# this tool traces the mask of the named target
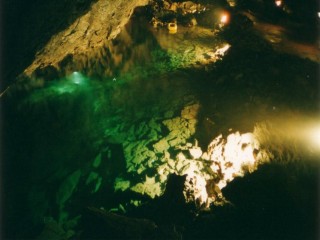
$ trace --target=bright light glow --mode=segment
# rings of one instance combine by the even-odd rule
[[[318,12],[318,16],[320,19],[320,12]]]
[[[275,2],[276,6],[280,7],[282,5],[282,1],[280,0],[276,0]]]
[[[195,159],[197,159],[201,157],[202,155],[202,151],[200,147],[198,147],[198,142],[199,141],[195,140],[195,146],[194,146],[191,148],[189,150],[190,155]]]
[[[221,47],[217,49],[210,51],[209,51],[205,54],[208,56],[210,56],[210,60],[213,62],[218,61],[216,60],[221,60],[222,58],[231,46],[232,45],[226,44]]]
[[[191,155],[194,159],[199,159],[197,158],[201,157],[202,153],[202,151],[200,147],[194,147],[190,149],[189,150],[189,151]]]
[[[54,90],[59,94],[71,93],[75,91],[76,88],[77,87],[72,84],[63,83],[60,85],[56,85],[58,86],[54,87]]]
[[[285,160],[286,161],[302,159],[301,156],[306,153],[313,161],[315,155],[317,160],[320,159],[317,155],[320,154],[320,117],[301,116],[295,113],[288,113],[265,122],[257,123],[253,132],[244,133],[234,132],[226,136],[221,134],[212,140],[205,152],[198,146],[197,140],[193,146],[191,143],[175,146],[182,152],[169,154],[169,152],[164,153],[160,160],[160,164],[157,168],[157,174],[151,178],[146,178],[145,183],[139,183],[131,188],[131,190],[154,197],[162,194],[165,190],[164,186],[168,179],[169,174],[175,174],[181,176],[186,175],[186,179],[183,192],[186,202],[195,202],[197,207],[206,208],[210,207],[210,204],[219,205],[226,203],[221,191],[225,187],[237,177],[241,177],[258,169],[259,166],[272,160],[277,161]],[[189,150],[189,154],[184,155],[186,150]],[[139,166],[144,171],[145,167]]]
[[[69,78],[69,80],[70,78],[72,82],[76,84],[80,84],[84,83],[85,79],[83,75],[80,73],[76,71],[74,72],[73,72]]]
[[[173,34],[177,32],[177,23],[173,22],[172,23],[168,23],[168,27],[169,33]]]
[[[229,21],[229,17],[227,13],[225,13],[221,16],[220,21],[220,22],[224,24],[228,22]]]
[[[261,159],[261,155],[255,155],[255,151],[260,149],[260,145],[252,133],[241,134],[238,132],[228,135],[226,142],[223,140],[221,135],[216,138],[209,146],[208,152],[210,156],[210,158],[215,164],[211,167],[213,171],[216,171],[217,165],[220,170],[221,174],[221,178],[218,185],[220,189],[224,188],[228,182],[232,181],[235,177],[244,176],[246,170],[250,172],[254,171],[257,166],[257,161],[266,161],[269,159]]]
[[[311,132],[310,136],[311,134],[310,138],[311,136],[311,140],[314,146],[318,148],[320,151],[320,126],[316,128]]]
[[[311,126],[306,130],[304,132],[304,141],[309,145],[309,149],[314,153],[320,153],[320,123],[319,125],[315,125],[315,124]]]
[[[275,155],[278,161],[285,160],[288,158],[288,153],[291,159],[305,159],[305,156],[314,157],[320,154],[320,117],[311,116],[313,117],[289,113],[282,116],[278,116],[274,119],[270,119],[264,123],[259,123],[255,126],[254,133],[255,137],[259,140],[260,144],[267,148],[271,152]]]
[[[260,148],[260,144],[252,133],[241,134],[237,132],[229,134],[225,139],[221,134],[213,140],[208,147],[207,152],[203,153],[196,140],[194,146],[190,145],[180,146],[180,149],[189,150],[190,156],[189,158],[181,152],[174,157],[169,154],[165,154],[164,158],[161,160],[162,164],[157,167],[157,176],[150,178],[146,178],[146,182],[139,183],[131,188],[131,190],[154,197],[162,194],[164,190],[160,185],[167,182],[168,175],[174,173],[181,176],[187,175],[183,192],[186,202],[195,202],[200,207],[208,208],[211,203],[218,205],[223,203],[224,199],[221,192],[224,187],[235,178],[244,176],[248,172],[252,172],[256,170],[259,164],[269,161],[268,154],[265,154],[265,150]]]
[[[224,56],[226,52],[231,46],[232,45],[226,44],[224,46],[216,50],[215,55],[222,56]]]

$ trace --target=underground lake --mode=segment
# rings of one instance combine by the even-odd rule
[[[207,0],[189,1],[167,0],[74,0],[38,1],[6,0],[2,2],[3,14],[2,18],[1,107],[1,212],[0,231],[2,239],[203,239],[315,240],[320,238],[319,192],[320,148],[320,79],[319,75],[320,49],[319,31],[320,7],[316,0],[302,2],[291,0]]]

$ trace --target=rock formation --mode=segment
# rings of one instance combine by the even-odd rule
[[[31,76],[34,71],[38,69],[53,67],[59,70],[59,64],[64,61],[68,61],[74,57],[88,53],[93,50],[103,47],[107,42],[115,38],[120,32],[122,27],[127,23],[131,16],[134,9],[138,6],[146,5],[149,0],[125,1],[120,1],[100,0],[92,4],[91,9],[85,14],[77,19],[66,29],[53,36],[43,49],[38,52],[33,63],[23,72],[27,76]]]

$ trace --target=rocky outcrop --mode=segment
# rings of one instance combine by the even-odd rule
[[[193,103],[183,108],[181,115],[173,118],[167,119],[161,121],[154,118],[147,122],[143,122],[130,128],[128,135],[128,140],[123,143],[124,155],[126,160],[127,172],[133,175],[139,175],[144,176],[145,181],[136,183],[133,182],[129,184],[127,179],[119,178],[115,180],[115,190],[121,190],[123,191],[129,188],[133,191],[148,195],[153,198],[162,194],[164,190],[168,174],[171,173],[176,172],[175,167],[176,163],[175,156],[181,156],[182,153],[178,154],[182,144],[184,146],[196,131],[197,117],[200,107],[199,103]],[[147,172],[157,168],[162,174],[158,174],[151,176],[146,175]],[[181,168],[184,166],[179,166],[177,167]]]
[[[223,204],[225,200],[220,190],[235,178],[244,176],[248,172],[252,172],[256,170],[258,165],[269,160],[271,156],[268,152],[261,148],[259,143],[256,138],[252,133],[241,134],[238,132],[232,133],[224,138],[221,134],[210,143],[205,153],[198,145],[197,139],[192,144],[192,138],[196,131],[196,127],[198,120],[198,113],[201,107],[197,102],[184,107],[181,111],[181,115],[160,121],[152,120],[131,128],[131,134],[135,136],[135,141],[126,141],[123,146],[126,160],[127,170],[127,178],[117,178],[114,187],[116,191],[122,191],[129,190],[155,198],[162,195],[165,190],[169,175],[174,174],[181,176],[186,175],[184,197],[187,202],[195,202],[200,207],[208,208],[212,202],[217,205]]]
[[[100,0],[92,4],[91,9],[85,14],[74,21],[68,28],[53,36],[43,49],[38,52],[33,63],[29,67],[25,69],[24,74],[30,77],[34,71],[39,68],[43,68],[51,66],[59,70],[59,64],[68,58],[72,58],[77,55],[87,53],[93,50],[101,47],[108,41],[115,38],[120,33],[121,29],[128,21],[134,10],[137,6],[146,5],[149,0],[125,1],[120,1]]]

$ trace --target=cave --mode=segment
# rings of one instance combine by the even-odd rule
[[[0,239],[191,239],[208,239],[315,240],[320,238],[319,186],[320,154],[320,40],[319,36],[320,6],[317,0],[296,1],[292,0],[196,0],[192,1],[172,0],[46,0],[2,0],[1,5],[1,54],[0,111],[1,203]]]

